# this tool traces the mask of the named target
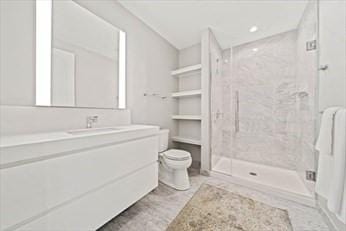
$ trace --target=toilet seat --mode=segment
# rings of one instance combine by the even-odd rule
[[[163,155],[166,158],[172,160],[180,161],[185,160],[187,160],[191,158],[190,153],[186,151],[182,150],[175,149],[171,149],[169,150],[164,152]]]

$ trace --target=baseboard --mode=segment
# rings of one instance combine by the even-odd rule
[[[208,170],[200,169],[200,174],[204,176],[211,176],[211,172]]]
[[[332,231],[342,231],[346,230],[346,224],[344,224],[333,214],[328,210],[327,205],[326,199],[317,195],[316,194],[317,207],[319,211],[323,217],[326,223],[330,229]]]

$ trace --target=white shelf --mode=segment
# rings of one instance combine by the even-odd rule
[[[190,90],[188,91],[184,91],[176,92],[172,93],[172,97],[183,97],[194,96],[201,95],[202,91],[201,93],[201,90]]]
[[[173,114],[172,119],[181,120],[201,120],[201,116],[199,115],[174,115]]]
[[[196,139],[187,138],[178,136],[174,136],[173,138],[172,136],[172,140],[175,142],[187,143],[188,144],[201,145],[201,141]]]
[[[196,65],[188,66],[172,71],[171,74],[173,76],[175,76],[187,73],[193,71],[197,71],[201,69],[202,67],[201,63]]]

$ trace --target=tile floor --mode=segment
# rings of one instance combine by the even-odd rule
[[[242,195],[267,204],[279,208],[288,210],[289,215],[294,231],[329,231],[329,229],[323,221],[322,217],[316,209],[305,206],[267,194],[228,182],[215,177],[206,177],[192,172],[190,179],[191,179],[191,188],[186,191],[176,191],[162,184],[157,188],[126,210],[99,229],[99,231],[159,231],[164,231],[170,223],[203,183],[207,183]]]

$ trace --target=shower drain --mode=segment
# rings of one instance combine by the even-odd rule
[[[257,173],[253,172],[249,172],[249,174],[253,176],[257,176]]]

